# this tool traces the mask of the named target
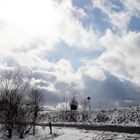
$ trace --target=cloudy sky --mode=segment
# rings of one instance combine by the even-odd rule
[[[80,99],[91,95],[93,106],[121,106],[129,104],[137,104],[140,100],[140,0],[0,0],[0,67],[20,65],[25,73],[32,73],[32,78],[36,84],[44,92],[48,105],[55,105],[64,97],[70,97],[75,92],[77,92]]]

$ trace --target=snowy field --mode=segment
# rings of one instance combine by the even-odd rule
[[[41,127],[38,127],[38,131],[36,135],[37,136],[34,136],[30,135],[25,137],[24,140],[56,140],[140,140],[140,135],[136,134],[117,133],[116,133],[101,131],[97,131],[80,129],[70,128],[57,127],[53,127],[53,134],[51,135],[49,134],[49,130],[47,126],[45,129]],[[1,132],[0,139],[1,140],[8,140],[5,135],[4,136]],[[16,137],[14,137],[10,140],[18,140],[18,138]]]
[[[89,126],[94,124],[96,127],[96,125],[101,126],[108,125],[119,126],[117,125],[126,126],[140,126],[140,107],[133,107],[129,108],[124,108],[105,110],[95,110],[91,113],[91,117],[87,117],[85,121],[82,121],[82,116],[78,111],[76,115],[76,120],[75,122],[71,122],[71,112],[66,113],[64,110],[64,112],[58,111],[49,112],[45,113],[45,120],[47,124],[50,121],[55,124],[64,124],[82,124],[89,125]],[[101,131],[89,130],[64,127],[53,127],[53,134],[51,135],[49,134],[49,130],[47,126],[45,127],[41,127],[41,125],[38,129],[37,134],[34,136],[30,135],[26,136],[23,140],[69,140],[140,140],[140,134],[134,134],[122,133],[105,131]],[[0,135],[0,140],[8,140],[6,135],[1,130]],[[19,140],[15,133],[13,136],[11,140]],[[137,132],[134,130],[133,128],[134,132]]]

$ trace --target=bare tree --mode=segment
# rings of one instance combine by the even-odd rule
[[[34,88],[29,92],[29,93],[26,98],[25,100],[24,98],[23,104],[20,105],[17,116],[17,120],[15,126],[16,124],[16,130],[19,136],[19,138],[24,138],[25,135],[29,133],[32,128],[33,130],[33,135],[35,135],[36,131],[36,124],[44,120],[44,116],[42,111],[43,111],[44,99],[43,94],[38,90],[40,89]]]
[[[24,138],[25,134],[29,133],[32,128],[33,128],[33,133],[35,136],[35,127],[36,125],[39,121],[44,119],[43,115],[44,114],[39,111],[42,111],[44,103],[44,98],[42,93],[36,88],[32,88],[30,85],[30,81],[31,80],[26,77],[23,78],[20,69],[8,67],[9,68],[4,69],[0,71],[0,120],[2,124],[4,129],[8,132],[8,138],[12,137],[13,130],[17,130],[16,131],[20,138]]]
[[[85,99],[83,99],[82,103],[81,101],[82,109],[82,120],[85,121],[87,119],[89,111],[88,113],[88,101]]]
[[[62,102],[60,103],[61,113],[61,117],[63,121],[66,121],[68,118],[68,104],[69,102],[67,98],[65,96],[63,99],[62,97]]]
[[[35,88],[33,89],[32,90],[30,94],[29,93],[29,97],[32,113],[33,116],[32,117],[33,131],[33,135],[35,135],[36,130],[35,129],[36,125],[40,120],[42,117],[42,113],[39,112],[43,111],[43,106],[45,102],[43,95],[39,90],[40,89]]]
[[[31,125],[32,119],[32,110],[30,105],[29,104],[29,100],[28,100],[24,98],[24,99],[20,105],[19,104],[18,111],[15,122],[15,129],[19,137],[20,138],[24,138],[25,135],[29,133],[32,127],[32,123]]]
[[[1,95],[1,99],[0,99],[2,104],[0,108],[1,112],[0,110],[0,118],[4,127],[8,132],[8,138],[11,138],[12,136],[12,131],[14,127],[14,123],[16,115],[17,115],[18,105],[22,99],[22,96],[17,95],[16,91],[12,91],[10,92],[4,93]]]
[[[12,136],[12,132],[15,126],[16,117],[19,109],[19,107],[21,104],[25,95],[26,91],[27,90],[29,86],[29,82],[26,82],[21,79],[20,75],[20,71],[16,70],[12,68],[9,68],[2,70],[0,74],[0,105],[1,103],[0,110],[0,119],[2,122],[3,126],[8,132],[8,138],[11,138]]]

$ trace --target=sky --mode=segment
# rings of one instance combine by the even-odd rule
[[[24,75],[30,74],[37,87],[39,87],[45,96],[47,104],[54,106],[65,97],[70,98],[75,92],[80,101],[90,95],[93,107],[106,107],[136,105],[140,103],[140,0],[0,0],[0,68],[20,66],[22,68]]]

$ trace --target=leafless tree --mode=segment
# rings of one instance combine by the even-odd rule
[[[40,89],[35,88],[34,87],[29,95],[29,97],[32,113],[32,118],[33,130],[33,134],[34,136],[36,131],[35,128],[37,123],[42,120],[42,115],[41,111],[43,111],[43,106],[45,102],[43,95],[39,90]]]
[[[36,125],[39,121],[44,119],[42,111],[45,101],[42,93],[36,88],[32,88],[30,84],[30,80],[26,77],[23,78],[20,69],[8,67],[9,68],[4,69],[0,71],[0,120],[2,124],[4,129],[8,132],[8,138],[12,138],[13,130],[16,130],[17,133],[20,138],[24,138],[25,134],[29,133],[32,128],[33,128],[33,133],[35,136],[35,127]]]
[[[29,82],[26,81],[26,82],[21,79],[20,75],[20,71],[16,70],[12,68],[6,68],[8,69],[1,70],[0,75],[0,110],[0,119],[2,123],[4,128],[8,131],[8,138],[11,138],[12,136],[12,132],[15,126],[16,117],[20,106],[22,103],[25,96],[26,92],[29,87]]]
[[[63,97],[62,100],[61,104],[60,102],[61,113],[61,117],[63,121],[66,121],[68,118],[68,108],[69,102],[67,98],[65,97]]]
[[[24,138],[25,135],[29,133],[32,127],[32,123],[31,125],[32,119],[32,113],[33,113],[30,104],[29,106],[29,101],[26,99],[24,99],[22,103],[22,104],[19,105],[18,110],[18,111],[15,122],[15,129],[19,137],[20,138]]]
[[[85,121],[88,116],[88,112],[89,114],[88,109],[88,101],[85,99],[83,99],[82,103],[81,101],[82,109],[82,113],[81,111],[82,115],[82,120]]]
[[[26,99],[24,99],[23,103],[19,108],[17,116],[16,130],[19,136],[19,138],[24,138],[25,135],[29,133],[32,128],[33,132],[32,134],[35,135],[36,131],[36,124],[44,120],[43,114],[42,110],[43,111],[44,99],[43,94],[38,90],[40,89],[34,88],[28,93],[30,94],[28,94]]]

